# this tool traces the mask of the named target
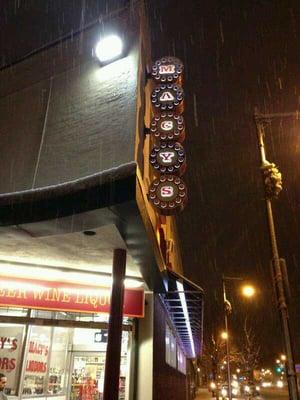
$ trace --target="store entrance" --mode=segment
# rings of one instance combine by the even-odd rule
[[[105,357],[105,353],[97,352],[75,352],[72,354],[71,373],[70,400],[102,400],[103,392],[104,377]]]
[[[107,347],[107,338],[108,334],[106,329],[89,329],[75,328],[73,332],[72,343],[72,349],[70,353],[70,366],[68,400],[102,400],[103,396],[105,363]],[[131,335],[130,331],[122,331],[122,338],[119,383],[119,400],[129,400],[129,386]]]

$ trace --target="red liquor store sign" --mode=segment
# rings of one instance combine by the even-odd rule
[[[0,306],[6,306],[50,310],[89,313],[109,313],[110,309],[110,288],[59,282],[45,281],[41,280],[5,277],[0,276]],[[124,305],[123,312],[124,316],[142,318],[144,315],[144,289],[125,289],[124,294]]]

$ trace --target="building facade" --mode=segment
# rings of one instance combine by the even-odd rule
[[[29,3],[8,18],[3,32],[10,35],[0,75],[0,141],[1,145],[0,196],[0,371],[8,377],[7,394],[13,398],[65,400],[99,400],[103,398],[106,359],[114,356],[108,349],[113,274],[113,256],[116,249],[126,250],[126,269],[120,356],[119,399],[188,399],[188,360],[201,354],[203,302],[202,289],[184,278],[175,218],[161,215],[151,207],[148,198],[149,186],[154,174],[149,164],[152,137],[145,134],[145,126],[149,126],[152,111],[150,102],[151,84],[146,73],[151,61],[148,29],[143,7],[137,3],[123,4],[108,10],[91,2],[86,2],[85,19],[76,8],[64,18],[51,8],[49,14],[58,18],[61,30],[53,26],[51,41],[48,35],[41,44],[31,32],[22,38],[18,23],[25,24],[36,15],[34,5]],[[97,41],[108,33],[119,34],[125,44],[122,56],[107,65],[99,64],[94,51]],[[24,49],[13,44],[23,41]]]

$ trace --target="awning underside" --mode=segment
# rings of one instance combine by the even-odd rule
[[[194,358],[200,355],[202,351],[203,325],[203,293],[202,289],[183,277],[168,271],[168,293],[160,294],[170,319],[177,334],[180,340],[185,353],[188,358]]]

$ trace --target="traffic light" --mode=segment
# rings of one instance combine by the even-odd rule
[[[261,168],[263,175],[265,189],[266,197],[270,199],[275,198],[277,198],[282,189],[282,175],[277,167],[274,163],[265,162],[263,166]]]

